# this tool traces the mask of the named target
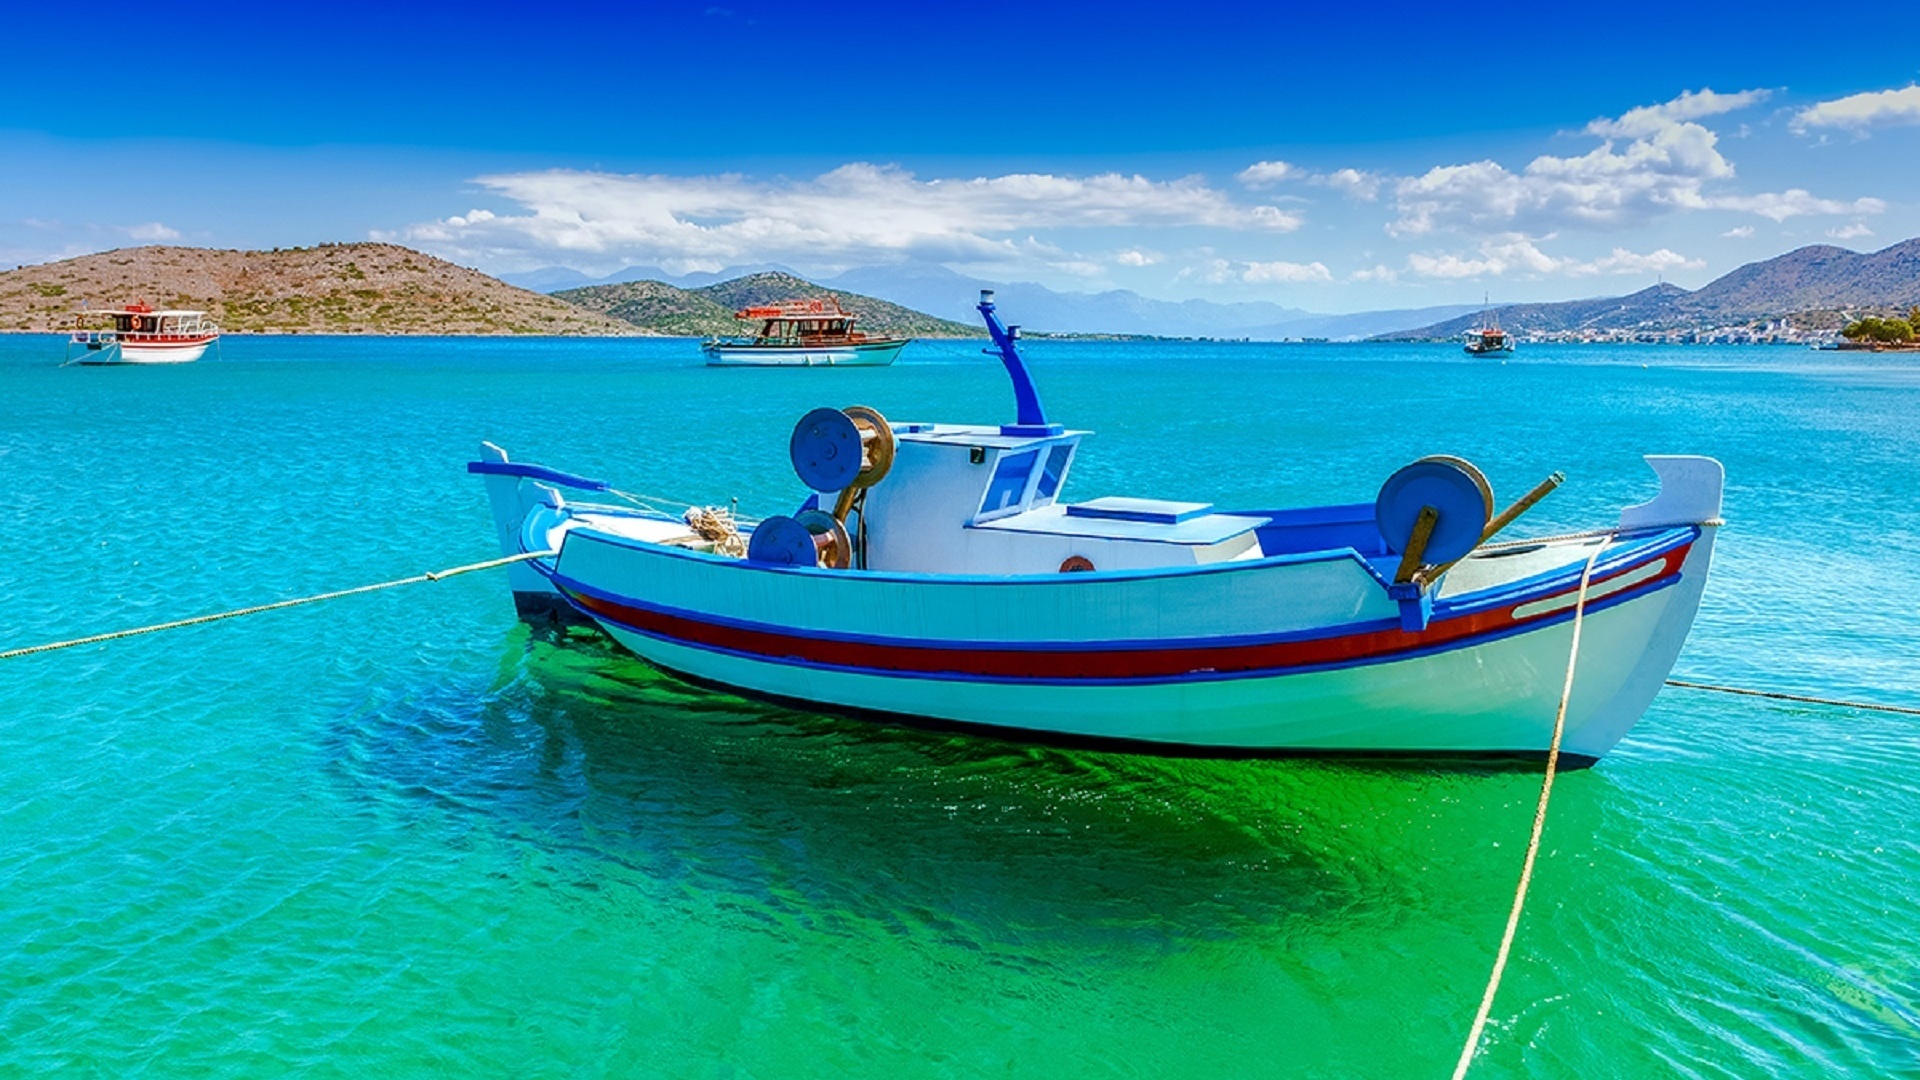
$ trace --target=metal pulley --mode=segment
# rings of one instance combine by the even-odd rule
[[[817,408],[802,416],[790,439],[790,458],[800,480],[812,490],[823,493],[870,487],[882,480],[892,466],[896,444],[890,425],[878,411],[864,406],[853,406],[847,409]]]
[[[850,565],[852,550],[850,538],[843,524],[828,513],[815,509],[804,511],[796,517],[780,515],[767,518],[755,527],[749,541],[747,558],[751,561],[772,565],[844,569]]]

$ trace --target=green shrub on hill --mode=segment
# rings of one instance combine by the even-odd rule
[[[1909,343],[1915,340],[1914,321],[1897,318],[1885,319],[1869,316],[1847,325],[1841,332],[1848,340],[1891,344]]]

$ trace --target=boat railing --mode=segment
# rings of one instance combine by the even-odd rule
[[[99,331],[77,330],[73,332],[72,343],[83,344],[93,342],[104,344],[127,341],[163,341],[179,338],[194,338],[218,336],[221,332],[220,327],[212,321],[201,319],[184,326],[165,327],[151,330],[103,330]]]

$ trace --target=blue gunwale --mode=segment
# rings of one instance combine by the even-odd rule
[[[991,575],[831,569],[763,564],[625,537],[583,525],[569,531],[568,540],[577,535],[596,542],[668,558],[705,562],[745,572],[819,576],[837,579],[879,582],[979,586],[1042,586],[1070,587],[1105,582],[1248,572],[1280,566],[1352,560],[1384,589],[1391,583],[1371,561],[1351,547],[1299,553],[1287,553],[1250,560],[1138,570],[1099,570],[1075,574]],[[1699,537],[1700,527],[1688,525],[1622,531],[1620,535],[1645,533],[1630,543],[1619,542],[1596,564],[1594,575],[1596,579],[1639,557],[1683,546]],[[1436,601],[1435,613],[1478,610],[1484,599],[1530,591],[1550,582],[1577,582],[1584,564],[1571,563],[1489,590]]]
[[[1198,670],[1175,675],[1064,678],[991,675],[946,671],[912,671],[868,666],[828,664],[787,656],[775,656],[706,643],[695,642],[643,629],[585,608],[563,589],[562,596],[588,619],[611,624],[635,635],[670,644],[769,665],[910,680],[1057,686],[1129,686],[1264,679],[1382,665],[1470,648],[1559,625],[1573,619],[1573,606],[1469,637],[1347,660],[1225,672]],[[1679,583],[1684,575],[1674,574],[1588,602],[1584,613],[1591,615],[1651,595]],[[750,628],[755,625],[702,615],[704,621]],[[821,638],[842,636],[807,630],[807,636]],[[615,598],[613,602],[639,607],[653,607]],[[1097,648],[1116,649],[1119,643],[1103,642]],[[1026,651],[1016,644],[1006,644],[1007,651]],[[1389,620],[1381,628],[1398,627],[1398,620]],[[1179,639],[1183,648],[1194,639]],[[652,608],[667,614],[676,609]],[[922,643],[929,648],[941,647],[931,643]],[[1071,645],[1054,651],[1070,651]],[[890,639],[873,639],[876,644]]]
[[[661,604],[604,590],[555,571],[547,575],[569,600],[577,595],[680,619],[739,630],[780,635],[800,634],[809,638],[859,645],[894,646],[962,651],[988,647],[997,652],[1112,652],[1160,649],[1205,650],[1322,640],[1400,628],[1397,616],[1272,633],[1148,639],[1104,639],[1096,641],[1020,641],[952,639],[910,639],[852,632],[815,629],[737,618]],[[1558,587],[1540,587],[1523,592],[1504,590],[1500,601],[1446,609],[1444,616],[1436,609],[1434,624],[1496,608],[1563,595],[1579,582],[1577,573]],[[1602,610],[1617,598],[1644,596],[1681,580],[1678,573],[1661,579],[1650,580],[1588,602],[1587,610]],[[1522,628],[1546,625],[1563,613],[1555,612],[1517,622]],[[1647,552],[1644,558],[1617,566],[1620,571],[1649,562],[1672,549]],[[1486,634],[1463,639],[1470,642],[1484,639]],[[650,633],[638,628],[625,627],[637,633]],[[1603,577],[1596,568],[1595,581]]]

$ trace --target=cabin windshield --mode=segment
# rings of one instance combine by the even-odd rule
[[[768,340],[804,340],[826,338],[845,338],[851,336],[853,319],[846,317],[801,319],[787,318],[771,318],[764,321],[759,334],[760,338]]]

